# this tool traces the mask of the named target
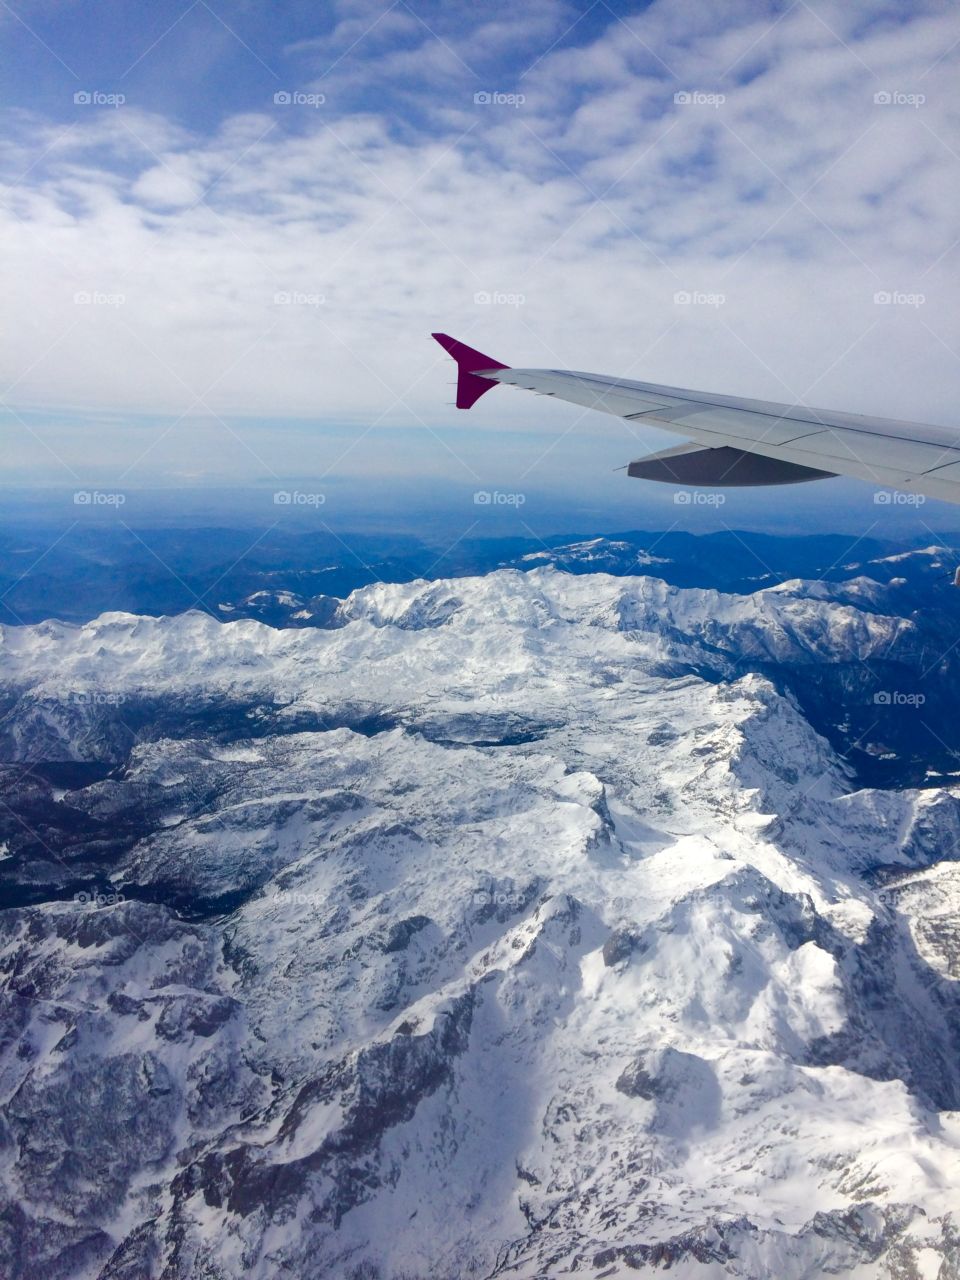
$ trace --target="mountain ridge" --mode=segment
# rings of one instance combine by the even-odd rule
[[[0,1165],[8,1227],[0,1248],[8,1274],[107,1277],[349,1276],[353,1280],[657,1272],[668,1264],[676,1275],[956,1274],[960,1247],[951,1190],[960,1174],[960,853],[960,796],[950,781],[924,789],[864,787],[788,686],[757,669],[879,663],[916,647],[915,621],[791,590],[724,597],[654,581],[544,570],[363,589],[343,603],[342,626],[285,630],[188,614],[161,620],[114,614],[80,627],[51,622],[3,631],[3,748],[24,760],[8,767],[0,883],[23,904],[0,913],[4,1023]],[[107,774],[65,787],[36,770],[66,750]]]

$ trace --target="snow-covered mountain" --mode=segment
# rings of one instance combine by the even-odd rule
[[[831,691],[830,724],[848,719],[844,696],[872,700],[879,681],[932,660],[914,620],[885,611],[895,587],[845,582],[837,593],[803,581],[742,597],[655,580],[544,570],[364,588],[332,608],[322,628],[274,630],[249,618],[223,625],[198,612],[160,619],[109,613],[81,627],[52,622],[2,631],[2,758],[7,761],[0,882],[11,908],[0,913],[3,989],[0,1272],[11,1277],[351,1277],[355,1280],[629,1274],[940,1277],[960,1274],[960,856],[960,794],[950,786],[876,790],[859,786],[804,700],[817,683]],[[924,707],[887,683],[883,714],[923,717]]]

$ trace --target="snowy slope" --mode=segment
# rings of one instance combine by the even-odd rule
[[[743,673],[745,658],[814,666],[910,649],[912,622],[884,614],[869,591],[862,607],[798,585],[744,597],[672,588],[656,580],[538,571],[355,591],[326,629],[275,631],[249,619],[223,625],[197,613],[159,620],[108,614],[81,628],[51,622],[2,632],[5,758],[121,765],[80,789],[57,787],[43,770],[17,770],[1,874],[21,905],[1,913],[2,998],[0,1173],[7,1201],[2,1274],[99,1277],[459,1277],[657,1274],[668,1265],[675,1276],[958,1276],[960,1239],[953,1217],[960,1183],[960,807],[952,791],[853,791],[848,768],[768,677]]]

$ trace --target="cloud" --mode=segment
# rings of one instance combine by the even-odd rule
[[[427,335],[440,326],[509,363],[590,368],[653,381],[952,423],[960,389],[960,329],[956,303],[958,136],[954,83],[960,16],[920,7],[896,21],[887,6],[796,5],[759,16],[755,5],[658,5],[620,18],[602,4],[582,23],[568,7],[542,3],[530,10],[445,8],[426,19],[409,6],[376,6],[341,5],[325,35],[293,44],[286,101],[264,101],[203,133],[129,103],[114,108],[80,105],[66,122],[14,111],[2,160],[7,181],[0,233],[18,268],[1,302],[8,339],[1,360],[21,467],[56,466],[40,441],[55,420],[56,454],[75,466],[95,451],[137,479],[175,470],[171,447],[194,449],[201,472],[253,476],[296,469],[306,423],[328,436],[327,464],[337,458],[343,437],[376,424],[377,456],[348,448],[343,468],[401,467],[388,441],[418,430],[438,469],[464,478],[462,460],[427,434],[451,429],[448,363]],[[487,398],[470,419],[519,471],[533,464],[545,481],[569,471],[571,439],[545,451],[564,431],[596,442],[597,468],[621,463],[665,439],[599,416],[506,392]],[[923,297],[922,304],[877,305],[879,292]]]

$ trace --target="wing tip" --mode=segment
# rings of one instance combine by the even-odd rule
[[[460,409],[469,409],[480,397],[497,384],[476,374],[476,370],[506,369],[510,367],[444,333],[435,331],[431,335],[457,363],[458,374],[456,407]]]

